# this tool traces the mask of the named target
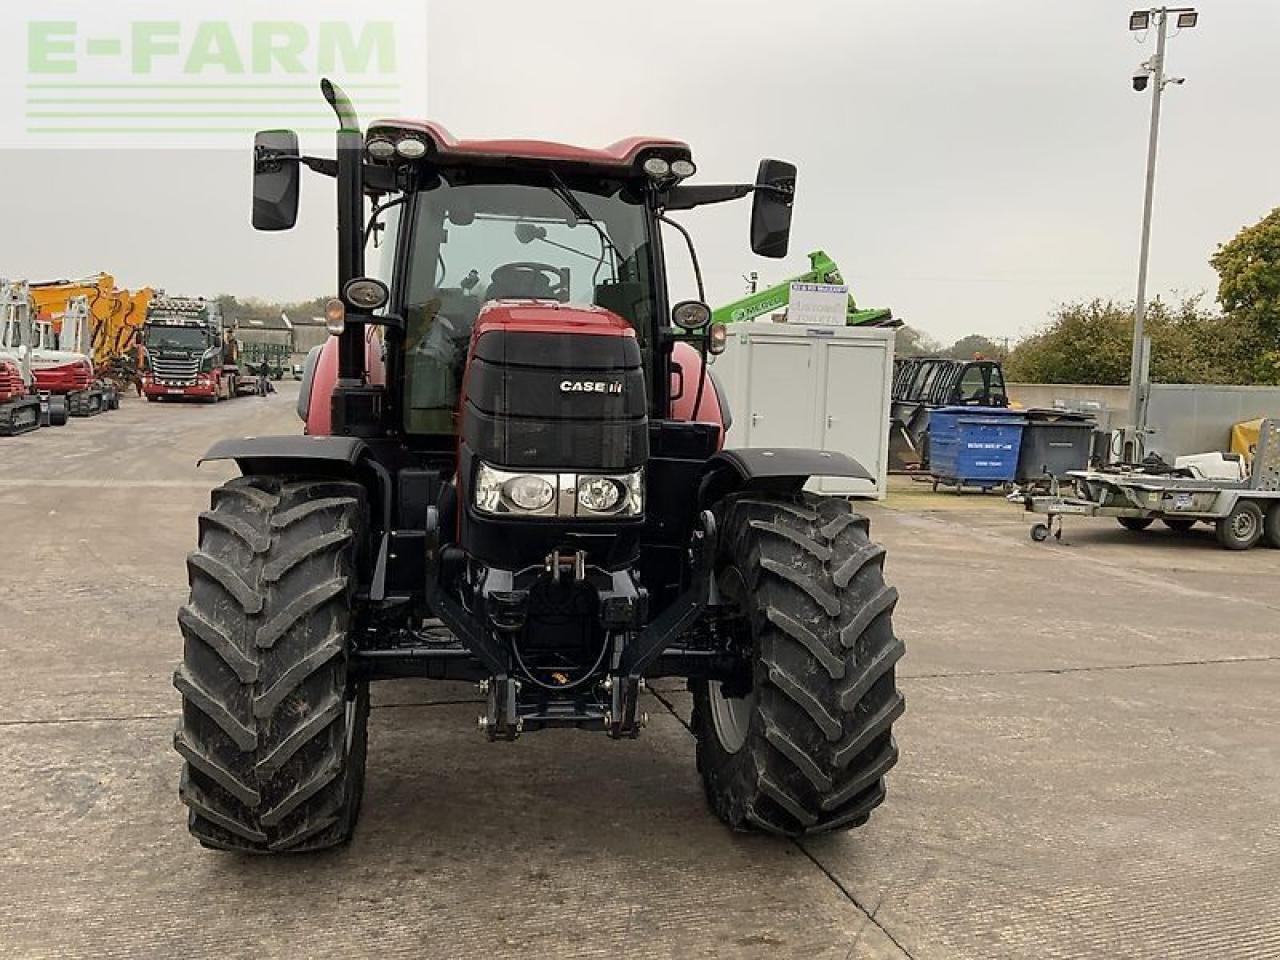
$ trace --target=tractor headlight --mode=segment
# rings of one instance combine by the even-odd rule
[[[476,473],[475,504],[479,510],[494,514],[523,514],[537,516],[550,516],[555,514],[555,497],[558,481],[557,474],[535,474],[500,470],[481,463]]]
[[[617,475],[582,475],[577,477],[577,516],[637,516],[643,512],[643,486],[642,471],[638,470],[627,474]]]
[[[529,473],[500,469],[481,463],[476,471],[474,505],[479,511],[490,514],[537,517],[586,518],[636,517],[643,513],[643,470],[622,474]]]
[[[523,475],[507,481],[502,486],[502,495],[522,510],[536,512],[548,506],[555,496],[555,490],[552,484],[542,477],[534,475]]]
[[[580,506],[587,510],[595,512],[603,512],[612,510],[622,498],[622,487],[615,479],[601,476],[583,478],[577,489],[577,499]]]

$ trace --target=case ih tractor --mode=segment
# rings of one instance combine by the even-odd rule
[[[548,728],[571,727],[625,740],[641,733],[645,679],[684,676],[693,692],[697,763],[711,807],[731,826],[791,836],[861,825],[884,797],[884,776],[898,757],[890,728],[903,709],[893,669],[904,650],[890,624],[897,593],[882,578],[884,554],[848,502],[804,493],[811,475],[866,475],[858,464],[837,453],[794,449],[722,449],[727,417],[704,361],[725,343],[703,301],[668,304],[662,225],[670,212],[753,195],[752,249],[768,257],[786,253],[796,168],[767,159],[754,184],[694,185],[688,145],[640,137],[595,150],[538,141],[460,141],[432,122],[380,121],[362,133],[346,95],[325,81],[321,88],[339,118],[336,160],[301,156],[292,132],[260,132],[255,143],[254,226],[288,230],[296,219],[301,166],[337,179],[340,297],[328,305],[329,343],[302,385],[307,435],[223,440],[205,458],[237,461],[242,475],[214,491],[189,562],[190,598],[179,614],[185,657],[174,678],[184,706],[174,744],[185,760],[180,789],[193,835],[208,847],[251,852],[311,851],[347,841],[357,820],[363,790],[370,681],[404,677],[476,681],[488,699],[478,724],[489,740],[513,740]],[[379,269],[365,272],[366,239],[378,238]]]

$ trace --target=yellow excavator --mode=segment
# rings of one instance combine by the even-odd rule
[[[117,288],[114,277],[105,272],[84,278],[32,283],[30,289],[37,318],[44,318],[53,323],[55,334],[74,297],[82,296],[88,299],[92,361],[96,370],[106,370],[118,359],[132,357],[136,350],[139,331],[146,318],[147,307],[154,295],[152,288],[147,287],[134,291]]]

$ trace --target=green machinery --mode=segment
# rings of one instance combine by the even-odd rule
[[[240,359],[254,376],[265,374],[272,380],[278,381],[282,379],[286,370],[290,368],[291,363],[292,347],[287,344],[247,341],[241,341]]]
[[[726,323],[749,321],[788,307],[791,283],[844,284],[838,265],[823,250],[808,253],[811,270],[801,275],[793,277],[720,307],[713,312],[713,322]],[[846,326],[898,326],[889,308],[860,309],[851,294],[848,299]]]

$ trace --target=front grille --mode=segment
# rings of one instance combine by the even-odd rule
[[[166,358],[152,357],[152,368],[155,379],[176,385],[190,385],[195,383],[200,362],[199,358]]]

